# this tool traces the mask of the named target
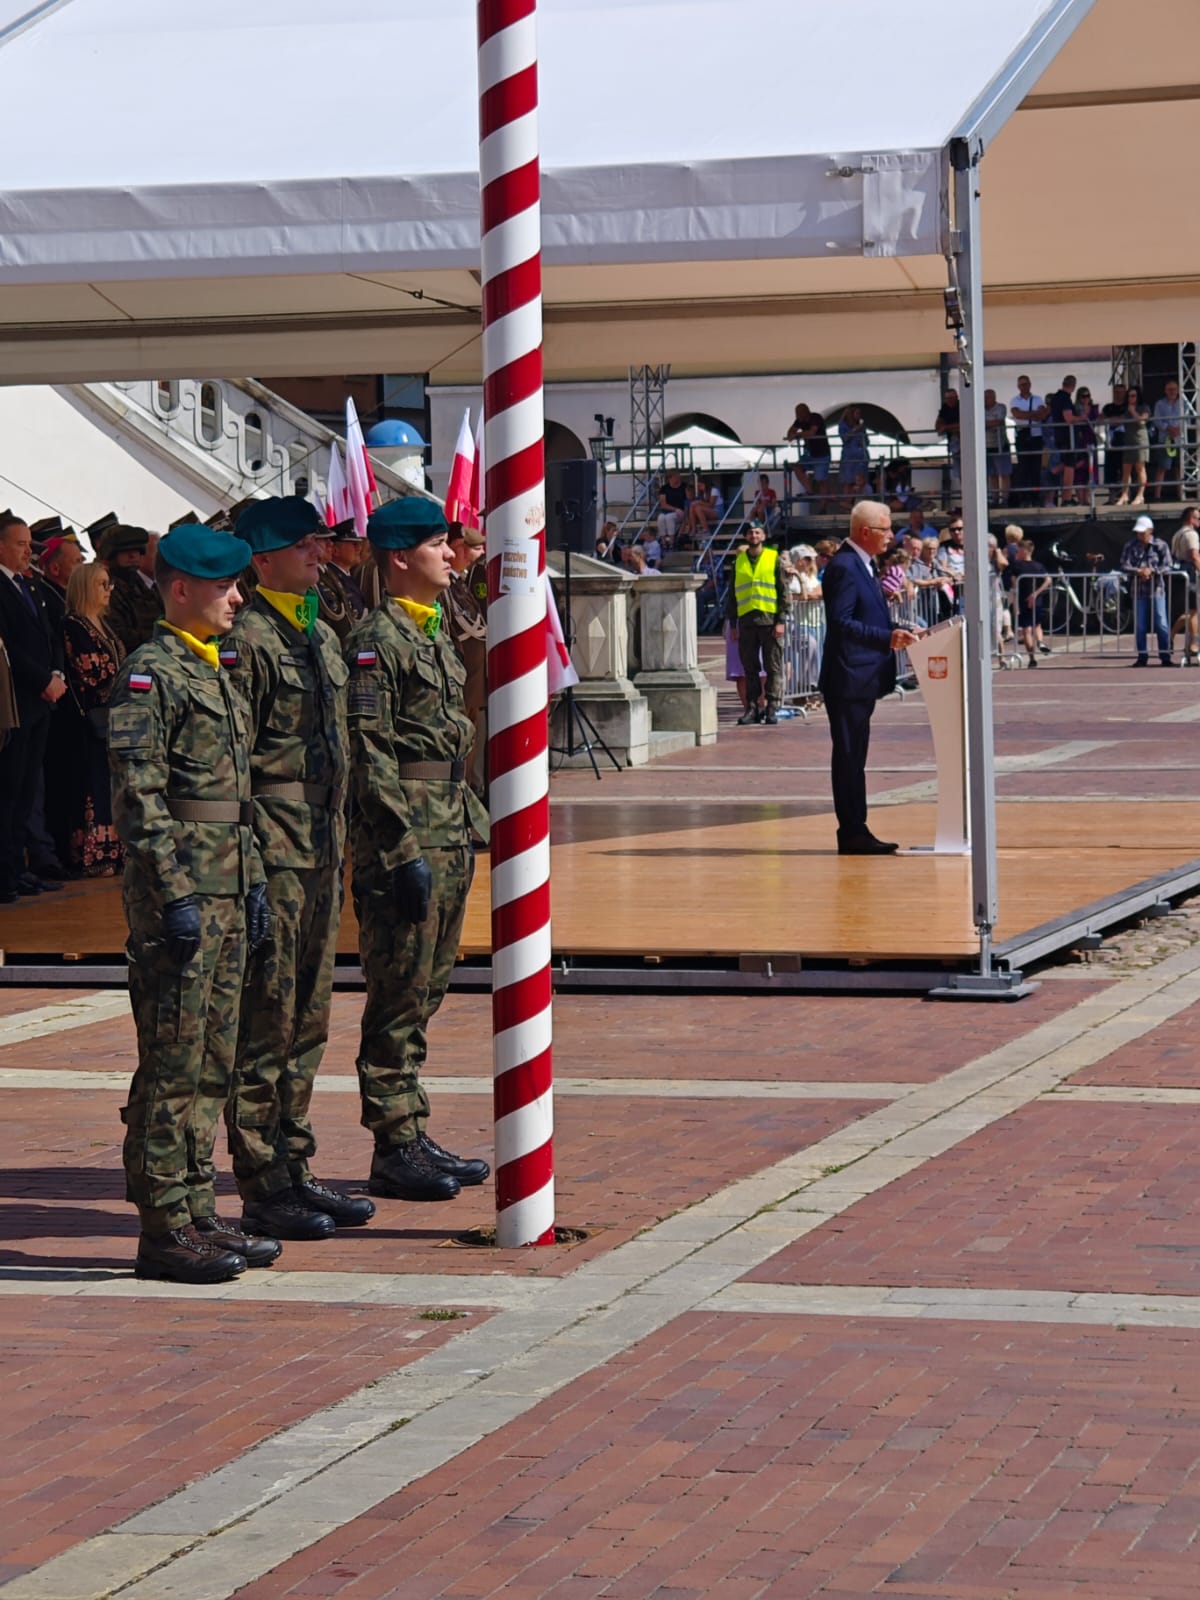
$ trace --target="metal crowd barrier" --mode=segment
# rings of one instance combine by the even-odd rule
[[[797,599],[793,603],[785,625],[784,648],[784,699],[807,717],[808,705],[819,696],[818,683],[825,638],[825,614],[823,601],[819,599],[805,601]]]
[[[1148,598],[1148,654],[1158,655],[1154,623],[1154,597],[1161,594],[1169,633],[1174,635],[1176,622],[1190,611],[1186,573],[1168,568],[1147,582],[1122,571],[1052,572],[1042,575],[1018,575],[1007,584],[1015,651],[1023,649],[1020,636],[1023,625],[1040,627],[1051,653],[1120,656],[1134,653],[1138,602]]]

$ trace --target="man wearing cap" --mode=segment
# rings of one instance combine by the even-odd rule
[[[157,580],[166,613],[150,640],[125,661],[110,696],[108,737],[114,821],[126,852],[123,892],[127,922],[130,996],[138,1037],[138,1064],[122,1114],[127,1198],[138,1208],[141,1228],[135,1274],[190,1283],[219,1282],[274,1260],[280,1251],[275,1240],[255,1239],[216,1215],[212,1153],[216,1130],[230,1091],[245,959],[271,937],[265,875],[255,841],[247,721],[237,692],[220,668],[216,638],[229,633],[239,601],[236,578],[250,560],[248,545],[226,533],[186,526],[159,542]]]
[[[32,538],[43,541],[37,564],[42,590],[52,627],[61,635],[66,609],[66,590],[71,574],[84,559],[74,529],[63,527],[60,517],[44,519],[30,527]]]
[[[405,495],[372,513],[367,534],[387,598],[350,633],[345,652],[351,675],[348,711],[353,792],[358,805],[352,818],[355,905],[360,925],[360,953],[367,993],[358,1063],[363,1121],[375,1143],[369,1187],[373,1194],[418,1201],[448,1200],[489,1176],[486,1162],[453,1156],[428,1135],[429,1103],[420,1079],[427,1048],[426,1028],[443,1000],[455,962],[473,869],[472,834],[487,840],[487,813],[465,779],[474,730],[462,697],[467,674],[443,626],[442,606],[450,583],[452,558],[445,519],[435,501]]]
[[[315,586],[326,529],[310,501],[293,496],[256,500],[238,519],[237,534],[251,549],[257,585],[220,648],[221,663],[248,708],[255,837],[266,874],[273,929],[272,944],[247,962],[233,1088],[225,1111],[234,1172],[243,1200],[243,1227],[281,1239],[319,1239],[333,1235],[337,1226],[361,1226],[375,1213],[371,1200],[343,1196],[315,1180],[308,1165],[317,1147],[309,1116],[313,1081],[327,1043],[340,908],[347,776],[346,687],[349,678],[335,633],[319,619]]]
[[[487,612],[487,579],[483,556],[485,541],[482,531],[455,523],[450,524],[448,540],[453,558],[451,585],[446,593],[445,612],[451,638],[466,671],[464,694],[465,707],[475,729],[475,741],[468,762],[468,778],[476,792],[486,800]]]
[[[331,627],[340,641],[344,641],[353,627],[368,610],[366,599],[355,574],[366,552],[366,541],[356,536],[353,518],[334,527],[321,552],[321,565],[316,587],[320,602],[320,620]]]
[[[147,530],[117,523],[106,528],[100,536],[97,548],[97,555],[108,567],[113,586],[106,622],[129,654],[151,638],[157,621],[164,613],[158,585],[142,571],[150,541]]]
[[[1120,567],[1127,575],[1133,601],[1136,656],[1133,667],[1148,667],[1148,634],[1152,615],[1156,634],[1160,664],[1165,667],[1173,666],[1170,629],[1167,615],[1164,573],[1172,567],[1171,552],[1166,543],[1155,536],[1153,520],[1147,515],[1140,515],[1133,524],[1133,536],[1122,549]]]
[[[752,523],[745,532],[747,548],[736,556],[726,602],[725,619],[733,628],[746,681],[746,709],[738,720],[739,725],[759,723],[777,725],[777,710],[783,695],[783,640],[790,603],[787,574],[776,547],[766,545],[766,530],[761,524]]]

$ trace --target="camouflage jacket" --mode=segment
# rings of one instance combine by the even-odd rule
[[[356,872],[387,870],[419,856],[425,847],[464,845],[473,831],[485,842],[488,836],[487,812],[466,781],[401,778],[398,768],[409,763],[465,761],[473,747],[474,727],[463,706],[465,671],[444,626],[434,641],[420,631],[400,606],[391,601],[366,616],[346,640],[346,659],[351,671],[348,711],[352,788],[358,805],[351,825]]]
[[[137,570],[112,567],[110,571],[112,590],[106,621],[128,654],[149,640],[154,633],[156,623],[163,615],[162,603],[157,587],[147,585]]]
[[[248,730],[243,705],[225,676],[202,661],[170,630],[160,625],[151,640],[124,661],[109,699],[108,739],[114,822],[126,850],[126,889],[167,903],[190,893],[239,895],[265,878],[250,822],[179,820],[172,815],[168,802],[242,802],[249,813],[251,789]]]
[[[344,849],[347,778],[346,687],[349,676],[334,633],[318,620],[310,637],[290,624],[258,593],[238,614],[233,631],[219,643],[222,664],[247,708],[251,738],[250,761],[256,840],[266,871],[339,865]],[[267,785],[308,785],[326,792],[323,800],[314,793],[304,797],[259,792]]]
[[[487,624],[486,603],[481,604],[470,581],[470,573],[460,574],[455,573],[446,595],[444,613],[451,637],[466,671],[464,698],[468,714],[474,719],[485,706],[487,698],[486,664],[487,650]]]

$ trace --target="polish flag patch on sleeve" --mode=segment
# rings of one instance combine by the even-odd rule
[[[238,662],[238,651],[236,647],[227,647],[219,650],[218,654],[221,665],[227,667],[236,666]]]
[[[146,692],[151,690],[153,685],[152,674],[145,672],[135,672],[130,674],[128,681],[131,691]]]
[[[356,665],[361,668],[366,667],[375,667],[377,663],[377,655],[375,649],[360,649],[356,655]]]

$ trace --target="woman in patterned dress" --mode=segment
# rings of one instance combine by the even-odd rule
[[[112,585],[104,563],[93,562],[76,567],[68,583],[64,624],[64,647],[67,681],[74,702],[83,718],[85,751],[82,810],[70,835],[69,848],[72,864],[86,876],[114,876],[122,863],[122,851],[112,821],[106,742],[107,701],[125,651],[105,622]]]

